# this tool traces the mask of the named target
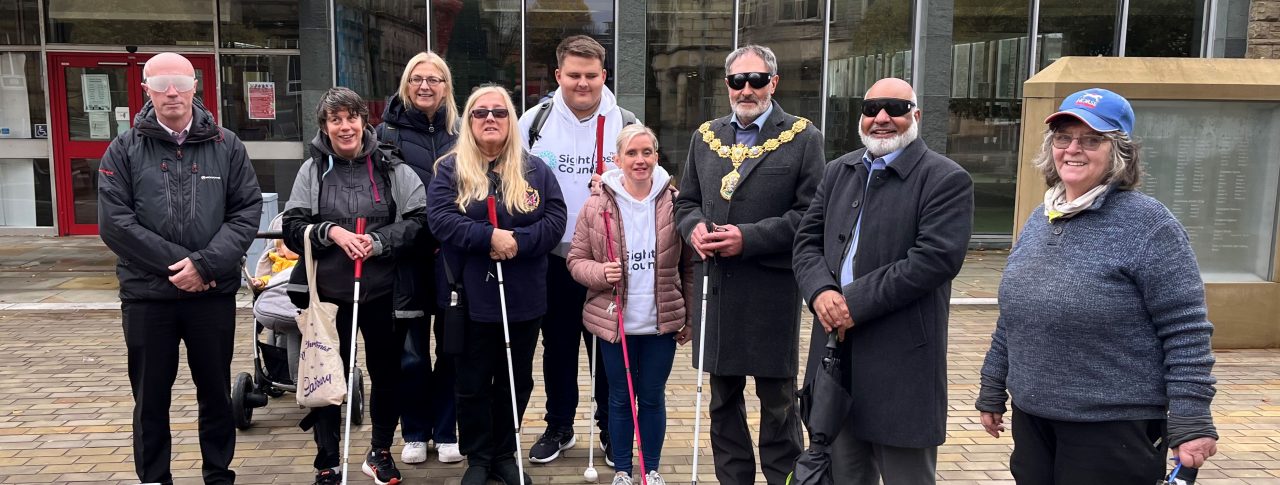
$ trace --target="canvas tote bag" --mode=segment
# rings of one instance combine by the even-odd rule
[[[314,226],[308,225],[304,233],[306,270],[310,305],[297,316],[297,324],[303,335],[298,367],[299,383],[295,394],[299,405],[311,408],[342,404],[346,397],[347,386],[340,351],[339,337],[336,323],[337,305],[320,301],[316,281],[316,263],[312,255],[310,234]]]

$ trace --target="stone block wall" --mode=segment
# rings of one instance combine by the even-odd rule
[[[1250,7],[1250,19],[1248,28],[1246,57],[1258,59],[1280,59],[1280,0],[1253,0]]]

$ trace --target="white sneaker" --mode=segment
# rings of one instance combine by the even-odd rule
[[[401,459],[402,463],[409,464],[417,464],[425,462],[427,458],[427,444],[424,442],[406,442],[402,450]]]
[[[611,483],[611,485],[633,485],[632,479],[629,475],[624,472],[618,472]]]
[[[646,476],[647,485],[666,485],[664,480],[659,473],[655,470],[649,470]]]
[[[460,452],[459,445],[456,443],[446,443],[442,444],[437,444],[436,448],[438,455],[438,460],[443,463],[456,463],[462,461],[464,457]]]

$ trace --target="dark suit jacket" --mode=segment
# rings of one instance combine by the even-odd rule
[[[800,298],[791,266],[791,250],[796,228],[819,183],[824,157],[822,135],[812,123],[790,141],[760,157],[745,160],[739,170],[741,180],[730,202],[720,196],[721,178],[732,170],[732,162],[713,153],[697,131],[693,135],[676,204],[677,229],[687,242],[695,226],[708,219],[716,224],[735,224],[743,234],[743,253],[738,257],[718,258],[710,273],[711,287],[707,316],[705,369],[712,374],[782,378],[798,375],[799,308]],[[758,145],[792,127],[797,118],[784,112],[776,102],[757,139]],[[699,329],[703,266],[698,264],[692,314],[696,339],[704,338]],[[736,136],[728,116],[711,121],[711,129],[723,143],[732,144]]]
[[[946,357],[950,283],[962,265],[972,230],[973,194],[971,176],[951,160],[928,149],[922,140],[915,141],[868,185],[868,166],[861,162],[864,150],[849,153],[829,163],[817,194],[800,223],[795,242],[794,266],[801,292],[810,302],[825,289],[839,290],[844,295],[854,323],[841,346],[846,380],[855,402],[850,416],[857,439],[893,446],[917,448],[940,445],[944,442],[947,405]],[[853,269],[854,281],[841,289],[838,282],[841,264],[860,212],[863,221]],[[821,326],[815,323],[808,365],[812,373],[821,359],[826,338]]]

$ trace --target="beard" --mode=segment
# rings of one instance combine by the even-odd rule
[[[869,154],[876,157],[883,156],[901,149],[907,146],[918,138],[918,123],[913,119],[905,133],[900,133],[891,138],[886,139],[874,138],[868,135],[864,130],[860,129],[859,134],[862,144],[866,147]],[[859,125],[861,128],[863,120],[865,116],[860,116]]]
[[[732,101],[732,109],[740,121],[747,119],[754,120],[764,113],[771,105],[771,96],[767,93],[762,96],[750,95],[743,95]],[[755,100],[757,105],[753,108],[743,106],[739,103],[746,100]]]

